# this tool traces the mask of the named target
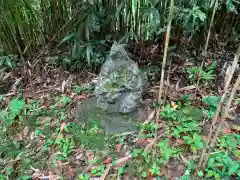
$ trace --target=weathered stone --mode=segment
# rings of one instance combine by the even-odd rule
[[[132,60],[128,57],[127,53],[122,45],[114,43],[111,48],[109,57],[103,65],[99,74],[98,81],[96,85],[95,92],[97,99],[97,105],[103,109],[112,112],[129,113],[135,111],[139,102],[140,102],[144,87],[144,80],[140,71],[137,64]]]

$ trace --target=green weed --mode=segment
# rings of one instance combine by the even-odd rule
[[[183,136],[184,141],[189,145],[190,145],[192,151],[195,153],[199,150],[203,148],[204,146],[204,142],[199,134],[195,133],[194,133],[192,137],[188,136]]]
[[[240,177],[240,163],[237,161],[232,160],[232,159],[228,154],[224,153],[218,153],[210,156],[210,159],[209,157],[206,171],[207,173],[206,177],[211,178],[209,177],[214,177],[215,179],[230,178],[231,176]]]
[[[94,90],[95,86],[93,85],[89,85],[87,86],[82,86],[84,87],[80,86],[82,87],[78,86],[75,86],[74,88],[74,92],[80,95],[80,94],[92,92]]]

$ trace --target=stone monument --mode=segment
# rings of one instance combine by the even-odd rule
[[[97,103],[99,107],[104,109],[108,112],[129,113],[135,111],[141,99],[144,86],[144,82],[137,64],[132,60],[128,56],[123,46],[116,43],[114,43],[111,48],[109,57],[102,67],[99,75],[97,84],[95,89],[95,93],[97,98]]]
[[[99,120],[104,127],[107,133],[118,133],[130,131],[136,131],[136,129],[131,122],[135,120],[145,119],[147,117],[143,117],[142,109],[140,110],[138,106],[139,106],[143,91],[146,83],[146,79],[134,61],[130,59],[122,44],[114,43],[111,48],[110,53],[107,59],[101,68],[97,83],[95,87],[95,97],[92,98],[78,105],[76,113],[77,113],[77,118],[88,122],[92,120]],[[139,117],[139,110],[141,113],[141,117]]]

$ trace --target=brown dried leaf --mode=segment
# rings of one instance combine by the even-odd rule
[[[29,127],[27,125],[25,128],[24,126],[23,133],[22,134],[23,138],[27,138],[26,137],[29,133]]]

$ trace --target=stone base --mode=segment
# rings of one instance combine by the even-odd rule
[[[134,112],[127,114],[116,113],[110,112],[105,111],[97,106],[97,101],[96,97],[92,97],[78,104],[75,110],[76,116],[76,121],[80,123],[84,123],[85,125],[93,123],[94,121],[99,123],[101,125],[107,135],[108,134],[121,133],[138,132],[138,125],[137,127],[138,122],[143,121],[147,118],[147,114],[142,108],[138,108],[138,110]]]

